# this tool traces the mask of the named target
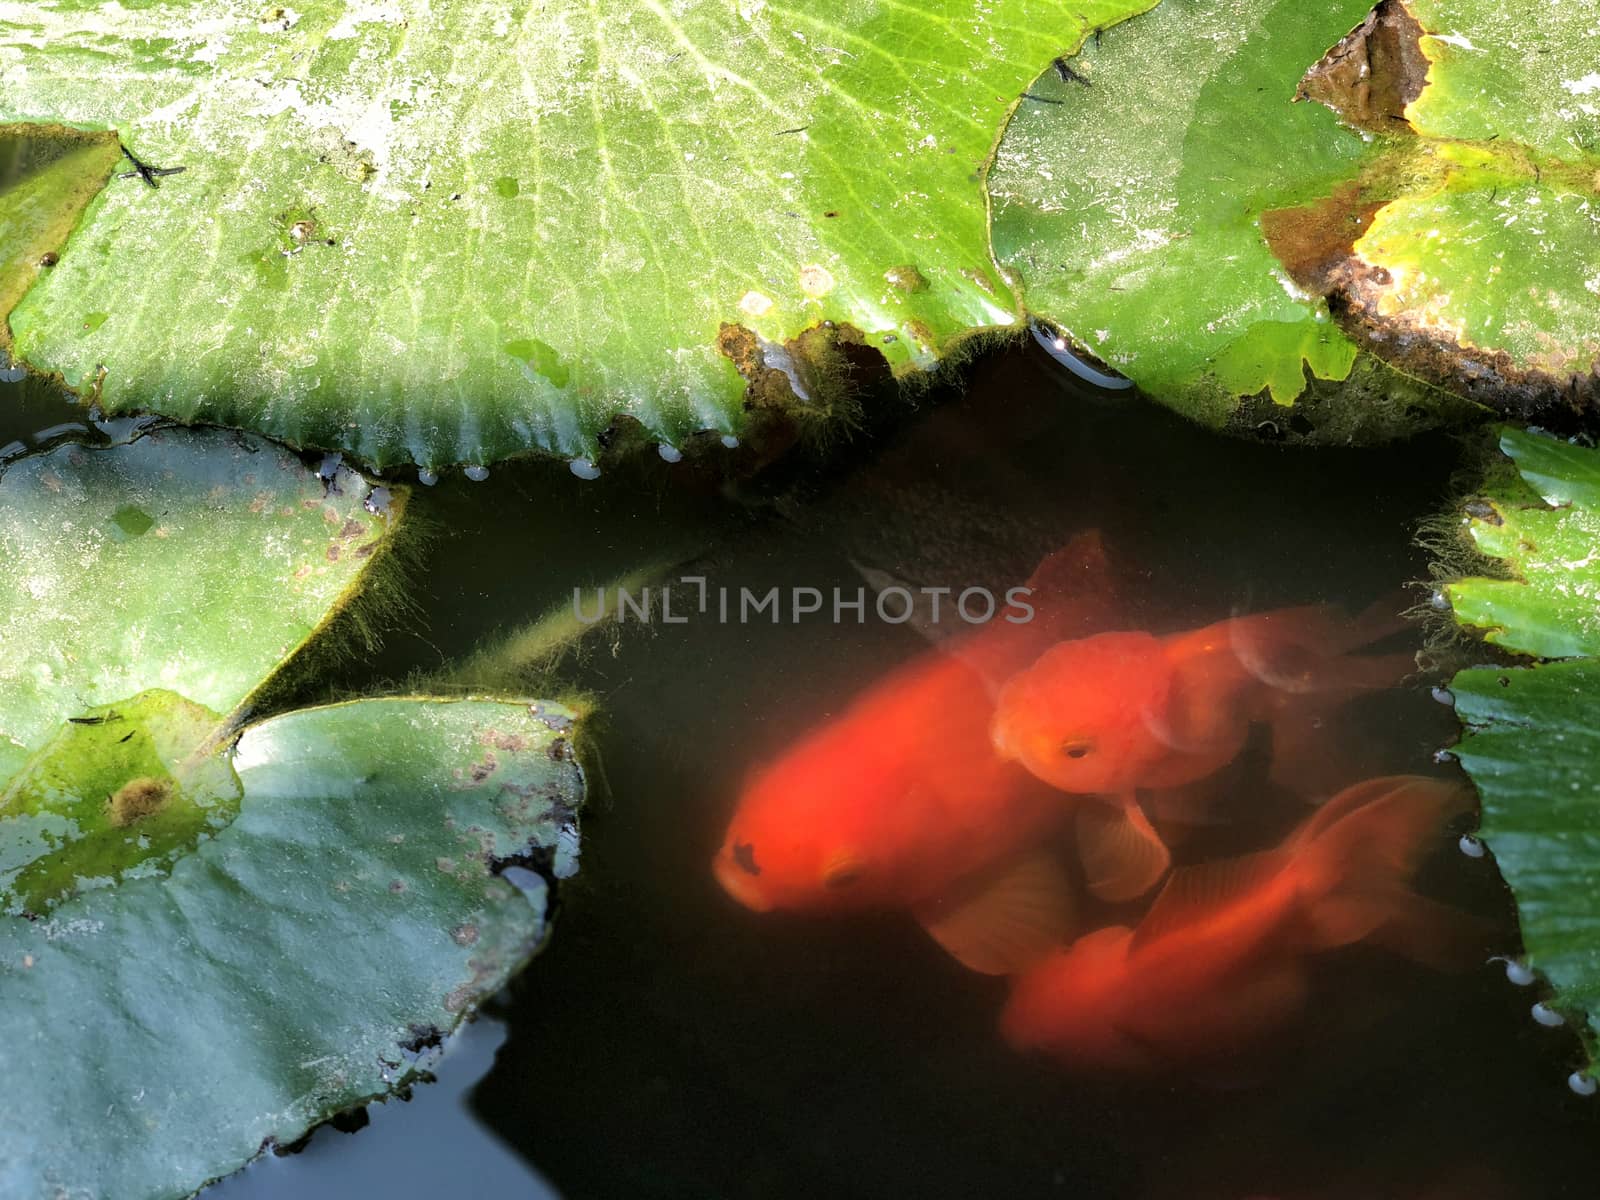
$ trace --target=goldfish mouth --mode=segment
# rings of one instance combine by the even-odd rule
[[[725,848],[713,860],[713,873],[720,884],[732,897],[745,907],[758,912],[770,911],[772,905],[761,891],[754,877],[739,865],[730,853]]]

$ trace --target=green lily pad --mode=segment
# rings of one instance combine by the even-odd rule
[[[1408,0],[1407,6],[1428,33],[1419,44],[1428,62],[1429,85],[1408,108],[1405,116],[1416,129],[1428,135],[1472,141],[1503,137],[1554,158],[1571,159],[1600,150],[1600,76],[1595,73],[1600,61],[1600,10],[1592,0],[1580,0],[1538,8],[1536,17],[1520,6],[1473,0]]]
[[[290,452],[250,434],[163,429],[108,448],[71,444],[12,463],[0,479],[0,543],[10,564],[0,595],[6,635],[0,726],[8,738],[0,789],[0,1011],[11,1032],[0,1065],[17,1084],[0,1131],[0,1195],[181,1197],[346,1108],[400,1089],[426,1069],[425,1052],[526,961],[545,937],[547,881],[574,871],[582,777],[572,750],[574,714],[558,706],[507,700],[376,699],[292,712],[238,730],[265,684],[371,580],[405,502],[331,462],[315,473]]]
[[[981,174],[1007,110],[1044,63],[1154,0],[1086,0],[1067,9],[1044,0],[873,6],[848,0],[811,4],[594,5],[313,1],[279,9],[179,0],[152,9],[100,0],[0,0],[0,120],[51,120],[89,129],[115,128],[141,160],[182,174],[114,179],[95,199],[59,262],[10,315],[18,355],[85,388],[99,376],[101,403],[253,428],[298,444],[345,448],[374,463],[483,463],[529,448],[593,457],[599,433],[620,413],[671,445],[699,428],[736,429],[746,386],[777,376],[788,402],[824,399],[829,375],[792,339],[825,321],[851,326],[900,368],[929,365],[955,337],[1016,320],[1016,301],[990,260]]]
[[[10,1088],[6,1120],[0,1123],[0,1192],[12,1197],[97,1196],[174,1200],[235,1169],[273,1143],[290,1143],[332,1113],[392,1092],[418,1075],[420,1051],[447,1033],[537,950],[546,930],[545,881],[532,871],[500,873],[507,864],[531,863],[557,878],[572,871],[581,776],[570,752],[572,714],[556,706],[486,700],[439,701],[401,697],[299,711],[247,729],[232,760],[245,796],[237,817],[177,861],[169,876],[130,879],[66,899],[42,919],[0,918],[0,1000],[8,1032],[0,1057]],[[0,818],[0,846],[13,826]]]
[[[1589,394],[1600,355],[1600,258],[1593,106],[1581,97],[1598,50],[1599,8],[1591,1],[1562,7],[1560,27],[1533,36],[1546,55],[1537,74],[1505,89],[1494,83],[1523,71],[1535,47],[1506,30],[1528,24],[1525,13],[1481,0],[1371,7],[1362,0],[1309,7],[1286,0],[1232,0],[1217,5],[1165,0],[1156,9],[1108,31],[1030,89],[1042,102],[1017,109],[990,174],[996,259],[1019,273],[1026,307],[1167,403],[1215,425],[1229,421],[1244,398],[1269,397],[1281,405],[1350,378],[1362,405],[1451,407],[1436,389],[1526,414]]]
[[[1466,505],[1468,529],[1479,550],[1502,561],[1511,579],[1462,579],[1445,590],[1456,618],[1506,648],[1560,661],[1525,667],[1462,670],[1450,683],[1457,711],[1467,731],[1456,753],[1483,798],[1482,833],[1515,895],[1528,959],[1556,988],[1556,1003],[1584,1026],[1591,1057],[1597,1048],[1594,1014],[1600,1013],[1600,916],[1593,901],[1600,884],[1600,661],[1591,656],[1600,644],[1600,452],[1540,434],[1507,429],[1500,446],[1510,459]]]
[[[110,886],[126,875],[147,875],[165,870],[209,833],[226,826],[238,809],[239,783],[219,748],[217,736],[225,727],[222,716],[171,692],[152,690],[122,703],[92,710],[69,721],[31,757],[0,794],[0,818],[5,821],[7,849],[0,861],[0,910],[37,915],[80,886]]]
[[[347,469],[324,481],[294,455],[255,436],[165,429],[104,450],[70,444],[11,463],[0,480],[0,597],[0,783],[64,721],[160,688],[228,718],[294,652],[349,601],[401,512],[403,496],[393,498],[386,514],[367,511],[372,485]]]
[[[1580,1026],[1593,1059],[1598,1045],[1595,1015],[1600,1013],[1600,914],[1594,899],[1600,892],[1600,695],[1600,661],[1581,659],[1517,669],[1478,669],[1458,672],[1451,685],[1458,713],[1468,730],[1456,752],[1483,799],[1482,833],[1515,896],[1528,963],[1545,975],[1556,990],[1555,1004]]]
[[[1449,584],[1445,591],[1457,620],[1480,631],[1486,639],[1516,651],[1551,659],[1600,653],[1600,452],[1534,433],[1508,429],[1501,436],[1500,447],[1513,461],[1517,471],[1500,473],[1468,509],[1467,526],[1478,550],[1505,563],[1512,579],[1469,578]]]
[[[114,138],[66,130],[53,131],[53,136],[31,136],[26,127],[0,126],[0,317],[9,312],[41,271],[50,269],[59,248],[91,199],[103,187],[121,153]],[[4,326],[0,323],[0,346],[7,344]]]

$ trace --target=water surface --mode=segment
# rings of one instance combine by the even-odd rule
[[[433,1158],[486,1164],[485,1194],[540,1195],[542,1184],[503,1159],[508,1145],[566,1197],[1067,1196],[1125,1200],[1537,1200],[1590,1195],[1600,1159],[1594,1108],[1565,1087],[1579,1051],[1570,1031],[1541,1028],[1527,1014],[1538,994],[1511,986],[1496,965],[1449,977],[1358,949],[1323,962],[1307,1036],[1275,1046],[1273,1069],[1220,1091],[1182,1075],[1106,1081],[1010,1052],[994,1031],[1006,984],[961,969],[902,914],[823,918],[747,912],[719,890],[708,869],[744,777],[884,672],[927,649],[911,626],[822,617],[793,622],[651,624],[599,637],[549,685],[591,692],[605,713],[594,734],[606,782],[585,814],[583,872],[563,886],[553,942],[493,1008],[510,1032],[469,1101],[478,1125],[462,1125],[450,1103],[425,1121],[379,1118],[359,1134],[320,1133],[302,1163],[265,1163],[228,1187],[237,1195],[302,1195],[321,1187],[420,1199],[450,1193],[417,1166]],[[307,699],[451,671],[497,637],[644,562],[685,562],[714,587],[857,589],[862,565],[918,585],[1006,587],[1074,533],[1095,528],[1134,574],[1138,602],[1176,622],[1325,600],[1358,609],[1428,572],[1415,524],[1445,503],[1459,447],[1443,435],[1376,450],[1309,450],[1220,439],[1126,395],[1108,398],[1080,387],[1030,346],[980,360],[965,387],[926,396],[888,431],[864,432],[823,460],[803,456],[752,482],[723,479],[724,462],[642,462],[584,483],[559,464],[504,464],[478,484],[456,475],[418,493],[415,512],[436,528],[409,585],[420,614],[377,653],[307,682]],[[1349,753],[1372,773],[1449,771],[1433,755],[1454,736],[1455,720],[1422,677],[1357,709]],[[1484,954],[1515,946],[1508,898],[1489,862],[1450,852],[1444,838],[1424,889],[1495,920]],[[1273,838],[1304,814],[1285,810],[1210,834],[1221,853]]]

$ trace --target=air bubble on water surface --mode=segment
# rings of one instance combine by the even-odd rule
[[[36,443],[41,444],[46,443],[56,438],[84,433],[86,428],[83,424],[76,422],[64,422],[38,431],[33,435]]]
[[[1432,608],[1438,611],[1447,611],[1451,608],[1450,601],[1442,589],[1433,592],[1429,602]]]
[[[1444,764],[1456,761],[1457,756],[1454,751],[1447,748],[1442,748],[1435,751],[1432,757],[1432,761],[1436,764]]]
[[[657,447],[658,453],[661,459],[669,463],[676,463],[682,460],[682,454],[680,450],[666,443],[659,443]]]
[[[1571,1091],[1580,1096],[1587,1097],[1595,1095],[1598,1087],[1597,1081],[1580,1071],[1574,1071],[1568,1077],[1567,1082]]]
[[[1122,376],[1102,370],[1075,354],[1066,338],[1036,322],[1030,322],[1029,327],[1034,339],[1050,356],[1078,377],[1098,387],[1110,390],[1125,390],[1134,387],[1133,381]]]
[[[573,475],[584,480],[593,480],[599,478],[601,474],[600,468],[589,458],[580,456],[569,460],[569,468]]]
[[[369,513],[382,516],[388,514],[392,498],[391,492],[385,487],[380,486],[372,489],[364,501],[364,507]]]
[[[1506,977],[1509,982],[1520,987],[1532,985],[1536,978],[1535,972],[1525,963],[1513,958],[1502,956],[1496,956],[1489,961],[1503,963]]]
[[[417,480],[420,485],[431,487],[437,484],[439,477],[437,472],[431,469],[423,468],[419,468],[417,475]]]
[[[325,482],[329,482],[335,479],[342,463],[342,454],[335,452],[324,454],[316,472],[317,476]]]
[[[134,435],[143,429],[157,423],[161,419],[153,414],[113,417],[108,417],[102,412],[91,410],[90,420],[99,431],[114,442],[124,442],[133,440]]]
[[[485,480],[489,477],[490,472],[488,467],[481,465],[475,464],[464,467],[464,473],[467,478],[474,482],[481,482]]]
[[[725,448],[734,449],[739,446],[739,439],[736,435],[730,434],[723,434],[720,440]]]
[[[1434,700],[1442,704],[1453,705],[1455,698],[1452,692],[1445,688],[1437,686],[1431,689],[1431,695]]]
[[[500,872],[500,878],[504,879],[524,895],[537,911],[545,911],[548,898],[548,885],[545,879],[538,873],[525,867],[510,864]]]
[[[1462,854],[1472,858],[1483,858],[1485,851],[1483,843],[1471,835],[1462,835],[1458,843]]]
[[[14,384],[22,382],[27,377],[27,370],[23,366],[9,363],[4,356],[0,354],[0,383]]]
[[[1540,1024],[1547,1027],[1558,1027],[1565,1024],[1565,1019],[1561,1014],[1542,1002],[1533,1005],[1530,1010],[1533,1019]]]

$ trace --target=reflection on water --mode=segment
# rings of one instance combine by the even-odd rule
[[[861,691],[926,658],[934,631],[923,620],[881,621],[869,601],[861,621],[824,612],[738,621],[696,611],[683,625],[623,623],[563,669],[563,682],[595,695],[607,717],[597,733],[608,788],[587,810],[583,873],[563,886],[553,942],[504,999],[511,1035],[471,1098],[477,1117],[569,1197],[1074,1196],[1121,1200],[1530,1200],[1587,1195],[1600,1160],[1594,1107],[1567,1091],[1577,1040],[1529,1016],[1540,989],[1509,982],[1503,963],[1445,972],[1352,936],[1296,961],[1294,1020],[1243,1025],[1256,1056],[1198,1077],[1170,1052],[1136,1072],[1097,1072],[1007,1046],[998,1027],[1012,984],[967,968],[925,933],[914,903],[824,912],[739,904],[718,881],[755,842],[723,843],[740,798],[810,730],[838,722]],[[581,482],[562,464],[504,464],[479,483],[454,473],[417,492],[414,507],[443,529],[413,590],[427,623],[395,633],[378,659],[349,665],[331,686],[354,689],[458,664],[505,632],[643,565],[683,563],[710,588],[857,593],[896,585],[1006,591],[1074,537],[1096,530],[1117,573],[1112,627],[1178,632],[1240,615],[1324,602],[1352,615],[1427,572],[1411,531],[1443,502],[1456,453],[1445,437],[1374,451],[1308,451],[1219,440],[1134,400],[1079,391],[1032,345],[978,363],[966,394],[912,415],[892,437],[860,436],[826,471],[782,467],[758,482],[727,486],[703,460],[642,462]],[[1454,736],[1454,718],[1421,676],[1398,688],[1362,689],[1315,713],[1317,782],[1272,781],[1274,743],[1251,721],[1187,822],[1161,806],[1149,816],[1181,866],[1282,846],[1310,813],[1304,799],[1377,775],[1451,776],[1433,755]],[[232,1184],[288,1197],[325,1184],[403,1198],[461,1194],[460,1181],[367,1172],[418,1149],[453,1161],[501,1161],[484,1131],[423,1110],[442,1085],[375,1112],[372,1128],[353,1138],[324,1131],[301,1158],[266,1163]],[[1439,851],[1406,862],[1406,887],[1474,918],[1473,957],[1515,947],[1508,900],[1489,859],[1456,854],[1440,813]],[[1125,898],[1089,890],[1075,821],[1058,838],[1081,930],[1141,920],[1155,889]],[[989,699],[972,712],[934,711],[935,743],[990,745]],[[1357,653],[1416,649],[1409,632]],[[1305,666],[1289,657],[1264,673],[1281,681]],[[852,780],[848,752],[828,768]]]
[[[489,1069],[508,1032],[503,1021],[482,1016],[460,1030],[431,1069],[436,1082],[414,1088],[410,1101],[394,1100],[367,1107],[369,1122],[354,1136],[326,1125],[314,1132],[303,1149],[288,1155],[268,1154],[242,1172],[205,1191],[208,1200],[266,1200],[291,1196],[299,1200],[346,1200],[354,1196],[409,1196],[424,1197],[489,1196],[510,1200],[554,1200],[557,1194],[538,1172],[474,1118],[465,1100],[473,1085]]]

